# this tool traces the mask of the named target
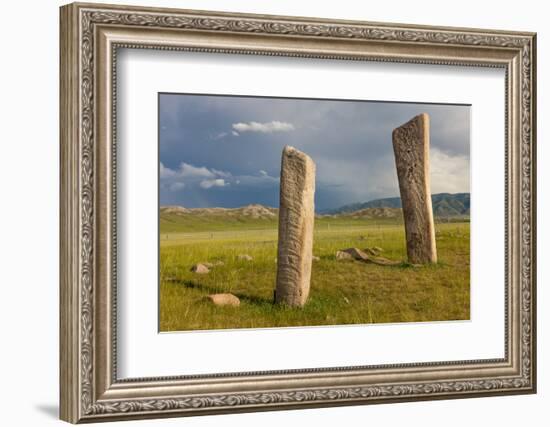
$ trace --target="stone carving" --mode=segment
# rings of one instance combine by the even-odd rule
[[[414,264],[433,263],[437,262],[436,244],[433,217],[430,186],[429,163],[429,116],[423,113],[416,116],[406,123],[393,131],[392,138],[404,218],[407,246],[408,261]]]
[[[312,254],[314,219],[315,164],[310,157],[290,146],[286,146],[283,150],[281,168],[279,223],[277,277],[275,295],[275,302],[293,306],[303,306],[307,300],[309,293],[312,262]]]

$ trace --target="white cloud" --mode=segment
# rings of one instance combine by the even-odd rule
[[[180,191],[185,187],[185,183],[181,182],[175,182],[170,185],[169,190],[175,192]]]
[[[183,162],[180,165],[178,169],[171,169],[165,166],[160,162],[160,169],[161,186],[173,192],[181,191],[185,188],[189,188],[200,187],[204,189],[208,189],[214,187],[223,187],[231,184],[227,180],[233,178],[231,173],[220,170],[207,168],[203,166],[199,167]]]
[[[173,170],[164,166],[162,162],[160,162],[160,178],[167,178],[176,176],[176,172]]]
[[[233,136],[237,136],[241,135],[237,132],[233,130],[232,132],[231,132]]]
[[[183,162],[180,165],[178,169],[171,169],[165,166],[160,161],[160,178],[213,178],[216,176],[214,172],[205,167],[199,167]],[[215,171],[219,173],[224,173],[219,171]]]
[[[203,166],[204,167],[197,167],[183,162],[180,164],[180,168],[177,174],[182,177],[199,177],[212,178],[216,175],[207,168]]]
[[[282,132],[286,132],[291,131],[295,129],[294,125],[288,122],[274,121],[262,123],[253,121],[245,123],[241,122],[232,124],[232,128],[236,131],[241,133],[246,132],[256,132],[265,133]]]
[[[465,156],[459,155],[451,156],[436,148],[430,148],[430,166],[431,188],[432,194],[441,193],[458,193],[470,191],[470,164],[469,159]]]
[[[224,179],[219,178],[217,179],[212,179],[204,180],[200,182],[200,187],[204,189],[208,189],[214,187],[223,187],[230,184],[226,183]]]
[[[268,176],[268,173],[264,170],[259,170],[260,175],[263,176]]]
[[[232,174],[228,172],[223,171],[215,169],[212,168],[211,171],[213,173],[217,176],[224,178],[228,178],[232,176]]]

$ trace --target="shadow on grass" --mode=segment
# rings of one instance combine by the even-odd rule
[[[433,270],[446,267],[449,265],[445,262],[439,261],[435,263],[418,264],[414,264],[407,261],[402,261],[402,262],[394,266],[395,267],[399,269],[413,269],[417,270],[428,269]]]

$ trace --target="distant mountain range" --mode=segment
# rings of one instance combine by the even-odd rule
[[[205,208],[188,208],[181,206],[160,206],[160,226],[161,232],[208,231],[235,229],[245,226],[255,228],[276,227],[278,219],[278,209],[257,204],[253,204],[236,208],[223,208],[219,207]],[[394,223],[402,222],[401,198],[385,198],[362,203],[351,204],[329,211],[316,213],[316,218],[321,221],[328,220],[348,221],[363,220],[388,221]],[[452,219],[467,218],[470,212],[470,193],[454,194],[442,193],[432,195],[434,216],[438,218]]]
[[[457,193],[455,194],[445,193],[432,194],[432,207],[435,217],[466,217],[470,215],[470,193]],[[324,211],[319,213],[329,215],[337,215],[348,214],[366,209],[377,208],[401,208],[401,197],[394,197],[372,200],[367,202],[350,204],[342,206],[338,208]]]
[[[234,221],[239,222],[253,220],[265,220],[276,221],[278,216],[278,209],[258,204],[253,204],[236,208],[223,208],[219,207],[205,208],[188,208],[181,206],[160,206],[160,213],[161,221],[178,222],[186,218],[194,218],[201,221],[212,220]],[[384,218],[401,218],[401,201],[399,197],[372,200],[367,202],[345,205],[335,209],[315,213],[317,217],[342,217],[355,219],[360,218],[371,219]],[[435,217],[468,217],[470,213],[470,193],[451,194],[447,193],[432,194],[432,205]]]

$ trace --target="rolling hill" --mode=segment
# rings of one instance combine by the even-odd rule
[[[199,230],[217,231],[246,228],[253,229],[260,229],[276,227],[278,222],[278,209],[257,204],[253,204],[236,208],[188,208],[181,206],[160,206],[160,232],[183,232]],[[373,200],[368,202],[346,205],[334,210],[316,213],[316,223],[321,224],[326,222],[343,224],[355,224],[359,221],[373,221],[377,223],[397,223],[402,222],[402,214],[400,197]],[[469,218],[470,202],[469,193],[455,194],[441,193],[432,196],[434,216],[445,220],[452,219]]]
[[[432,194],[432,206],[435,217],[468,217],[470,214],[470,193],[458,193],[454,194],[446,193]],[[370,208],[401,208],[401,200],[399,196],[392,198],[387,198],[372,200],[367,202],[350,204],[334,209],[321,212],[325,214],[335,215],[346,214]]]

